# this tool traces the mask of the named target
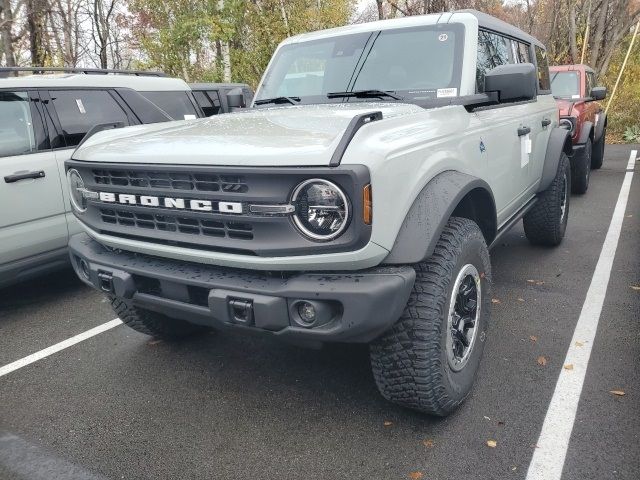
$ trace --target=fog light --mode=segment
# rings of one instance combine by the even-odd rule
[[[314,323],[316,319],[316,309],[311,303],[307,302],[301,302],[298,306],[298,312],[302,321],[307,324],[310,325]]]
[[[84,259],[79,259],[79,264],[81,272],[85,279],[89,280],[90,278],[90,270],[88,264]]]

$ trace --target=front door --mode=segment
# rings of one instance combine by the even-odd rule
[[[49,142],[43,126],[42,118],[37,105],[37,96],[32,97],[27,91],[0,91],[0,269],[8,263],[46,253],[66,247],[68,239],[68,233],[64,207],[61,181],[54,153],[49,147]]]

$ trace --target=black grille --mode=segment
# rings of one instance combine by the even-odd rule
[[[92,169],[95,183],[99,185],[128,186],[140,189],[158,189],[215,192],[248,193],[248,186],[244,177],[236,175],[222,175],[206,173],[166,172],[120,170],[106,169]]]
[[[103,222],[110,224],[137,227],[150,230],[158,230],[168,232],[178,232],[188,234],[245,240],[253,240],[253,230],[252,225],[243,222],[210,220],[169,215],[148,213],[142,213],[116,209],[100,208],[100,215]]]

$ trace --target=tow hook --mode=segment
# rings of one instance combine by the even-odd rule
[[[98,274],[99,288],[103,291],[107,293],[113,293],[113,279],[112,274],[104,271],[99,271]]]

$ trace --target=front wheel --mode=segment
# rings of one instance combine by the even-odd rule
[[[415,265],[416,280],[406,308],[397,323],[371,345],[370,352],[373,374],[379,390],[384,398],[399,405],[433,415],[446,416],[458,407],[470,393],[483,351],[490,314],[491,269],[488,249],[481,231],[475,222],[462,218],[452,217],[445,228],[430,259]]]

